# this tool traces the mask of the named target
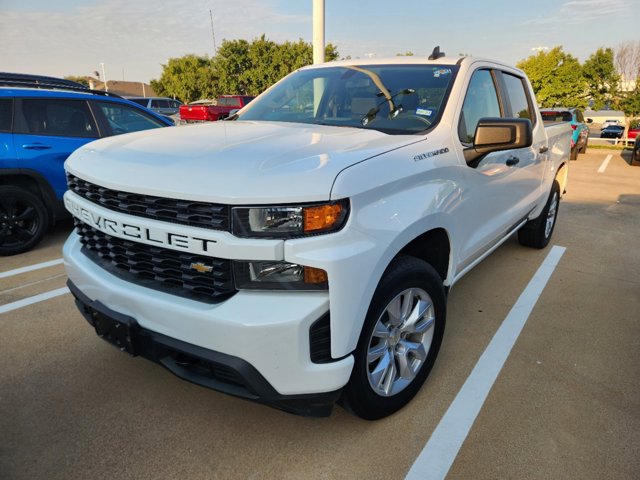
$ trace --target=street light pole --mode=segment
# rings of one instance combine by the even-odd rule
[[[325,63],[325,21],[324,17],[325,11],[325,5],[324,0],[313,0],[313,29],[312,33],[313,39],[313,64]],[[316,78],[313,82],[314,94],[314,115],[317,114],[320,103],[325,87],[324,79],[320,78]]]
[[[101,66],[102,72],[102,78],[104,83],[105,91],[109,92],[108,91],[108,86],[105,71],[105,65],[102,61],[98,64]]]
[[[313,64],[325,63],[325,4],[324,0],[313,0]]]

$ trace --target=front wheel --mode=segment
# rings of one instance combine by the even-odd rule
[[[560,195],[560,189],[558,181],[554,180],[551,191],[546,204],[540,216],[526,223],[518,232],[518,240],[523,245],[535,248],[541,249],[547,246],[551,237],[556,223],[558,211]]]
[[[404,406],[416,395],[432,368],[439,350],[444,331],[446,315],[446,303],[443,285],[439,275],[427,262],[413,257],[399,256],[388,267],[375,292],[367,314],[355,354],[355,363],[349,382],[343,391],[342,403],[348,409],[364,419],[373,420],[388,416]]]

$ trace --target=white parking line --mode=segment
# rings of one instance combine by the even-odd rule
[[[487,396],[512,349],[537,301],[566,249],[555,245],[549,253],[497,331],[454,400],[432,434],[429,440],[409,471],[405,480],[440,480],[445,478],[472,426]]]
[[[0,272],[0,279],[40,269],[61,264],[62,264],[64,259],[60,258],[54,260],[41,263],[4,272]]]
[[[604,173],[612,157],[612,154],[609,154],[604,160],[598,170],[598,173]]]
[[[14,302],[4,305],[0,306],[0,314],[6,313],[26,306],[50,299],[59,296],[69,293],[69,289],[67,287],[63,287],[58,289],[46,292],[30,297]]]

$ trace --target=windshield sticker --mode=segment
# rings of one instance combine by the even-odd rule
[[[436,70],[433,72],[433,76],[436,78],[440,77],[442,74],[442,76],[451,74],[451,69],[443,68],[441,69]]]
[[[433,110],[418,108],[416,110],[416,114],[419,115],[431,116],[433,114]]]
[[[429,158],[449,152],[449,149],[445,147],[445,148],[440,149],[425,153],[414,156],[413,160],[417,162]]]

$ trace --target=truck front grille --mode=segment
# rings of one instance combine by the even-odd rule
[[[235,291],[230,260],[207,257],[134,242],[109,235],[94,228],[76,219],[74,225],[83,245],[83,253],[95,263],[119,278],[152,289],[207,303],[217,303],[232,295]],[[196,264],[201,264],[212,267],[211,272],[200,272],[191,267]]]
[[[114,211],[157,220],[216,230],[229,231],[230,227],[230,209],[228,205],[158,197],[109,189],[89,182],[67,173],[68,188],[80,196],[94,203]]]

